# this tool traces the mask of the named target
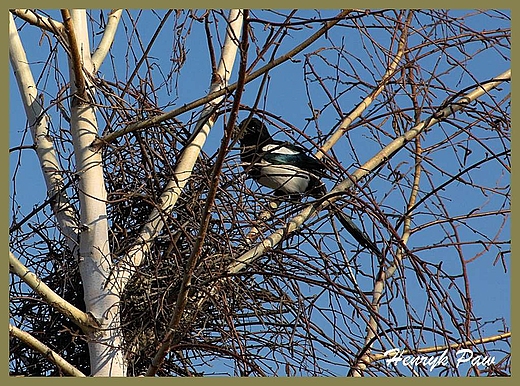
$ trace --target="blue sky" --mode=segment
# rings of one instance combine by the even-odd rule
[[[339,116],[331,107],[325,108],[328,100],[317,82],[303,82],[304,75],[311,67],[302,65],[306,59],[320,70],[329,85],[335,82],[334,75],[342,79],[334,90],[343,112],[348,112],[359,103],[386,69],[375,56],[369,41],[351,28],[340,29],[328,35],[332,45],[344,47],[345,58],[334,51],[313,52],[322,45],[319,41],[296,57],[270,72],[267,90],[263,95],[259,107],[301,129],[314,141],[321,142],[339,122]],[[431,82],[430,99],[438,104],[450,96],[440,86],[456,92],[498,75],[511,65],[503,56],[507,54],[507,49],[481,50],[472,47],[481,43],[473,42],[466,49],[476,54],[465,56],[452,47],[445,52],[466,65],[447,73],[452,63],[438,54],[426,56],[417,64],[426,75],[431,70],[443,74]],[[483,320],[495,321],[503,317],[510,326],[510,261],[507,257],[507,273],[500,262],[495,263],[497,250],[492,250],[467,265],[474,314]],[[186,62],[178,79],[179,94],[160,91],[159,105],[168,106],[174,98],[176,107],[203,96],[208,91],[210,66],[202,23],[194,23],[187,42]],[[362,125],[356,127],[334,147],[334,154],[345,170],[332,170],[333,177],[328,186],[346,177],[345,171],[351,172],[391,141],[393,132],[390,119],[373,119],[374,126]],[[33,151],[10,152],[10,174],[17,170],[16,198],[21,210],[18,220],[46,198],[45,188]],[[404,150],[391,159],[392,171],[384,166],[370,182],[370,196],[383,210],[395,226],[394,214],[403,213],[406,193],[392,186],[392,173],[398,170],[405,175],[414,167],[408,150]],[[470,189],[463,183],[453,182],[441,192],[448,215],[457,216],[479,207],[483,210],[495,210],[505,204],[502,199],[482,190]],[[407,247],[418,248],[417,256],[433,265],[442,262],[442,268],[449,273],[460,272],[460,260],[455,248],[435,248],[424,250],[425,246],[446,242],[444,232],[429,228],[412,236]],[[461,156],[448,147],[431,153],[436,156],[432,161],[438,169],[428,167],[429,177],[437,186],[450,178],[439,169],[448,169],[454,173],[485,157],[485,148],[471,145],[471,154],[458,166],[454,164]],[[25,119],[11,71],[10,106],[10,147],[31,143],[30,135],[25,130]],[[156,45],[151,52],[151,70],[159,83],[172,64],[170,60],[172,24],[170,19],[160,37],[165,44]],[[121,24],[112,53],[119,80],[123,80],[132,69],[132,56]],[[415,275],[410,265],[405,263],[406,291],[409,303],[416,307],[418,314],[432,311],[424,307],[424,287],[414,279]],[[499,174],[496,163],[488,162],[480,167],[479,172],[470,174],[480,184],[507,187],[510,182],[510,174]],[[475,229],[462,225],[458,228],[462,237],[471,239],[476,231],[492,237],[502,222],[502,217],[498,216],[475,224]],[[511,25],[507,18],[499,19],[498,12],[493,20],[478,14],[469,18],[468,24],[477,29],[491,30]],[[433,128],[424,138],[423,147],[433,146],[449,137],[452,127],[444,123]],[[439,205],[433,198],[417,209],[414,220],[416,226],[434,220],[431,208]],[[293,47],[319,27],[310,30],[294,30],[279,48],[278,55]],[[218,148],[222,134],[223,120],[219,118],[203,150],[212,155]],[[36,77],[46,60],[47,50],[44,42],[45,49],[27,51]],[[471,132],[477,137],[489,139],[486,143],[498,152],[501,146],[500,140],[491,140],[492,134],[485,125],[476,125]],[[309,149],[313,146],[303,136],[284,127],[284,132],[275,132],[276,139],[293,139]],[[258,79],[246,85],[242,103],[249,106],[253,104],[260,83]],[[363,218],[368,234],[389,237],[388,231],[375,232],[371,219],[364,214]],[[22,38],[27,48],[31,41],[39,41],[41,35],[24,28]],[[370,34],[385,48],[390,36],[386,31],[377,31]],[[102,78],[113,79],[112,64],[108,58],[100,70]],[[324,60],[344,64],[345,74],[335,74],[331,67],[325,67]],[[356,86],[349,74],[351,63],[356,63],[357,75],[367,83]],[[364,115],[365,120],[377,116],[385,107],[376,103]],[[483,251],[480,245],[463,246],[465,258]],[[405,109],[411,104],[406,94],[395,95],[394,102]],[[51,99],[53,94],[52,76],[44,75],[41,87],[46,88]],[[495,334],[500,322],[486,324],[481,332],[483,336]],[[310,102],[316,107],[323,108],[318,120],[310,122],[311,113]],[[358,282],[364,291],[370,291],[373,279],[359,277]],[[143,13],[141,23],[157,23],[157,16]],[[142,30],[141,41],[146,45],[155,29]],[[405,305],[394,302],[395,309],[382,311],[400,313],[405,312]],[[422,193],[427,194],[431,185],[426,177],[421,180]],[[413,44],[425,39],[422,31],[410,39]],[[237,152],[231,151],[228,166],[237,162]],[[500,240],[510,237],[508,220]],[[506,96],[510,85],[504,85],[497,93]],[[182,121],[189,120],[191,112],[177,117]],[[254,47],[250,47],[250,60],[256,57]],[[334,15],[336,11],[324,11],[322,16]],[[133,47],[138,58],[142,50],[138,47]],[[302,17],[309,13],[316,15],[315,11],[300,12]],[[64,53],[59,53],[60,61],[65,59]],[[431,344],[433,337],[428,337],[426,343]],[[369,259],[360,265],[372,264]],[[258,37],[263,38],[257,25]],[[243,111],[240,120],[248,115]],[[421,118],[429,116],[426,111]]]

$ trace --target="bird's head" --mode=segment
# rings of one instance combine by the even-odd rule
[[[252,146],[263,145],[270,142],[272,139],[270,134],[266,126],[258,119],[253,117],[254,118],[246,119],[239,125],[239,130],[242,134],[240,138],[240,143],[245,146]]]

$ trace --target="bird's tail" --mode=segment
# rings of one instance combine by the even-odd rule
[[[339,208],[334,205],[332,211],[336,217],[344,227],[354,238],[360,245],[372,251],[378,258],[379,262],[383,262],[383,257],[382,253],[372,240],[361,229],[356,226],[350,217],[346,214]]]

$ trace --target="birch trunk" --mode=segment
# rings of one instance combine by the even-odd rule
[[[71,131],[73,140],[76,165],[79,181],[80,216],[81,226],[79,250],[79,266],[84,289],[84,298],[87,311],[98,321],[100,328],[89,336],[89,347],[91,370],[92,376],[126,376],[126,369],[122,347],[122,336],[120,322],[120,293],[112,286],[106,286],[112,266],[110,248],[108,240],[108,227],[102,154],[100,150],[95,150],[90,146],[98,134],[98,126],[95,109],[91,101],[91,90],[86,82],[85,94],[81,96],[82,80],[77,78],[78,63],[70,59],[71,90],[74,95],[71,110]],[[86,12],[82,10],[72,10],[70,14],[82,67],[81,71],[89,72],[93,71],[86,19]]]

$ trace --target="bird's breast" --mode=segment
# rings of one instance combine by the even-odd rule
[[[303,170],[291,165],[272,165],[256,165],[258,172],[256,178],[259,183],[270,188],[289,194],[293,194],[304,193],[308,187],[311,179],[311,175]]]

